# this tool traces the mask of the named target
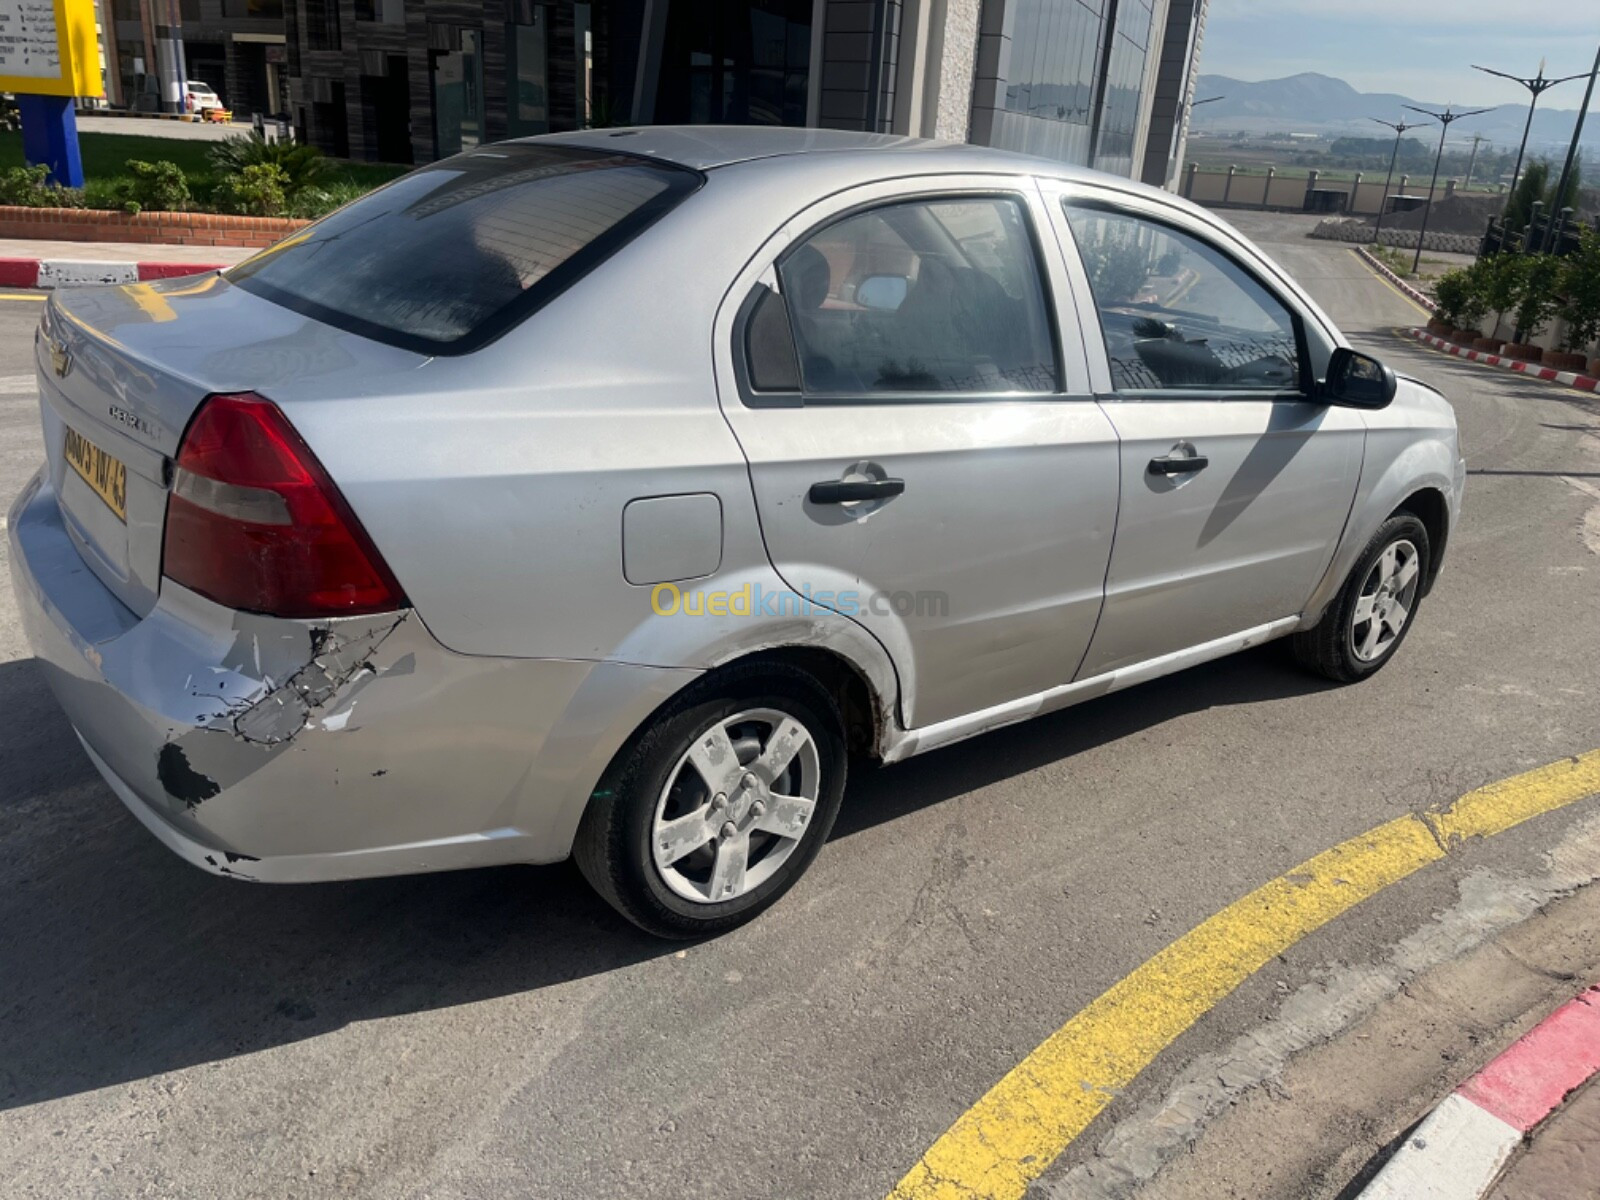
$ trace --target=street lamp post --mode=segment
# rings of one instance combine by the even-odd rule
[[[1543,76],[1545,61],[1541,60],[1538,73],[1534,78],[1524,78],[1490,68],[1474,65],[1474,69],[1518,83],[1531,93],[1530,105],[1507,199],[1506,211],[1508,211],[1516,188],[1531,128],[1531,124],[1537,103],[1543,92],[1556,85],[1582,77],[1582,73],[1549,80]]]
[[[1421,254],[1431,210],[1438,172],[1448,128],[1454,121],[1492,111],[1489,109],[1467,110],[1457,113],[1448,108],[1440,113],[1405,104],[1406,108],[1431,116],[1441,124],[1441,135],[1421,228],[1418,235],[1418,242],[1413,267],[1413,276],[1419,272]]]
[[[1600,75],[1600,49],[1597,49],[1595,63],[1590,73],[1583,103],[1578,110],[1571,142],[1553,200],[1553,207],[1564,205],[1569,180],[1573,172],[1586,113],[1593,95],[1597,75]],[[1554,229],[1554,221],[1545,236],[1544,246],[1548,246]]]
[[[1396,131],[1396,136],[1380,205],[1374,237],[1374,244],[1378,244],[1380,239],[1382,223],[1385,212],[1388,196],[1402,135],[1406,130],[1426,126],[1428,122],[1408,123],[1403,120],[1396,122],[1390,122],[1377,118],[1371,119]]]

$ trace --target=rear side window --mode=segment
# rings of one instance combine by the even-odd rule
[[[1053,393],[1059,385],[1054,345],[1032,237],[1021,204],[1010,198],[979,196],[894,203],[849,215],[813,234],[780,261],[779,273],[794,332],[804,392],[807,396],[876,397],[886,393]]]
[[[501,143],[454,157],[405,176],[227,272],[227,278],[244,289],[335,326],[425,353],[462,354],[486,343],[564,290],[700,186],[699,173],[639,157],[563,146]]]

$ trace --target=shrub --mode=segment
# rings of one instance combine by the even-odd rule
[[[1477,326],[1489,310],[1489,304],[1480,280],[1474,277],[1474,268],[1457,269],[1444,272],[1433,286],[1437,317],[1458,329]]]
[[[1589,229],[1582,232],[1578,253],[1564,260],[1559,289],[1565,298],[1560,314],[1569,326],[1563,349],[1579,352],[1600,337],[1600,231]]]
[[[1515,300],[1515,341],[1522,342],[1532,336],[1555,315],[1561,305],[1557,290],[1563,269],[1562,261],[1554,255],[1530,255],[1522,258],[1525,264]]]
[[[82,207],[84,202],[81,190],[59,187],[48,182],[49,168],[43,165],[12,167],[0,173],[0,204],[30,207]]]
[[[260,163],[246,167],[222,180],[215,191],[216,204],[225,212],[256,216],[283,216],[287,209],[286,189],[288,177],[282,168],[272,163]]]
[[[126,164],[130,176],[116,180],[112,193],[116,205],[131,214],[147,211],[182,211],[190,205],[192,199],[187,178],[176,164],[164,160],[151,163],[130,159]]]
[[[259,134],[253,133],[230,137],[214,146],[208,156],[220,176],[241,176],[249,167],[269,165],[278,168],[283,174],[283,192],[291,199],[302,191],[327,180],[332,172],[332,165],[318,148],[285,140],[268,142]]]
[[[363,185],[348,181],[338,181],[324,186],[307,188],[292,196],[289,201],[286,215],[297,218],[316,219],[368,193],[370,189]]]

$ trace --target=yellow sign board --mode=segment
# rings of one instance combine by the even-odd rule
[[[0,0],[0,92],[62,96],[98,96],[103,93],[94,0]]]

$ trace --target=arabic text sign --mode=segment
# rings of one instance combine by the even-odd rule
[[[93,0],[0,0],[0,91],[63,96],[97,96],[102,94]]]

